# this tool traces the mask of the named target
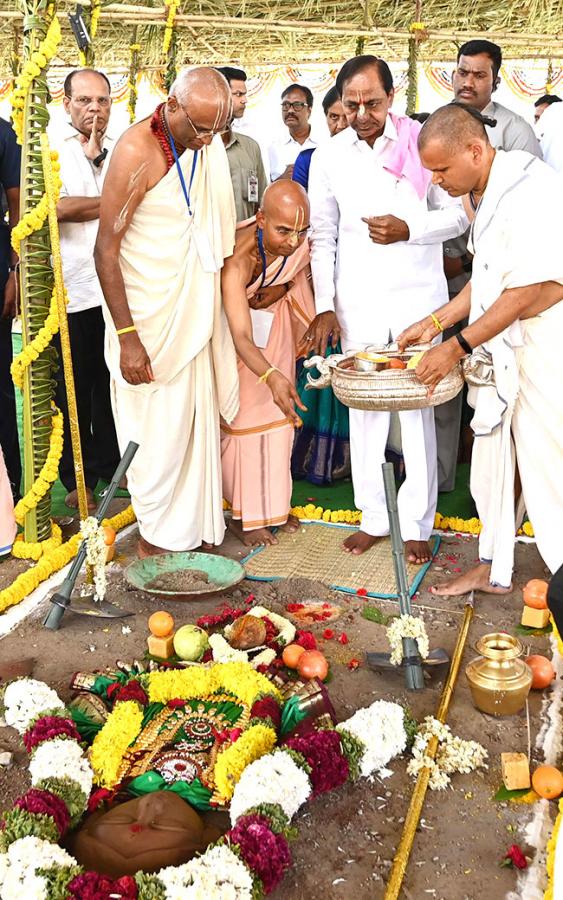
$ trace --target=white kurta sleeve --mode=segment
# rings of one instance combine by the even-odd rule
[[[461,235],[467,230],[469,223],[460,198],[452,198],[439,186],[431,184],[428,189],[426,210],[421,206],[420,210],[408,216],[407,223],[410,234],[409,242],[420,245],[442,243],[447,240]]]
[[[311,258],[311,266],[317,314],[335,310],[335,271],[339,218],[339,207],[331,185],[329,174],[326,167],[324,154],[318,150],[312,155],[309,179],[309,197],[311,209],[311,223],[312,231],[310,240]]]

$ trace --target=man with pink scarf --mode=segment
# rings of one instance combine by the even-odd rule
[[[392,74],[386,62],[373,56],[358,56],[344,64],[335,82],[350,126],[317,150],[312,159],[309,186],[311,209],[311,261],[317,316],[307,335],[310,348],[324,353],[331,334],[333,347],[340,336],[344,351],[361,350],[372,344],[383,346],[395,338],[412,319],[415,309],[427,315],[447,300],[447,286],[442,263],[442,242],[465,232],[468,222],[460,202],[430,184],[430,175],[421,165],[416,145],[420,124],[390,112],[394,95]],[[422,564],[430,559],[429,538],[433,527],[437,498],[436,440],[433,409],[425,409],[399,413],[406,478],[398,494],[399,518],[408,561]],[[356,505],[362,512],[362,529],[344,541],[344,550],[360,555],[389,531],[381,467],[390,430],[390,413],[350,410],[351,461]]]
[[[239,357],[240,411],[232,423],[221,425],[222,443],[223,493],[232,508],[232,528],[246,545],[277,543],[271,529],[275,525],[291,531],[299,525],[289,514],[292,484],[290,466],[294,429],[301,421],[280,393],[291,387],[291,396],[299,408],[304,409],[294,388],[296,356],[305,354],[304,333],[314,317],[314,305],[309,279],[309,253],[306,237],[309,226],[309,205],[306,191],[295,182],[281,179],[266,190],[261,208],[256,217],[238,225],[234,254],[225,261],[222,273],[223,301],[236,346],[243,341],[253,347],[257,365],[252,372]]]

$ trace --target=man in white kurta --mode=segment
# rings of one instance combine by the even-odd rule
[[[515,462],[520,473],[524,506],[533,525],[539,551],[552,573],[563,564],[563,543],[560,536],[563,517],[563,403],[560,348],[563,325],[563,265],[559,224],[563,199],[563,180],[548,165],[525,151],[506,152],[492,149],[483,127],[464,109],[436,112],[420,135],[421,157],[434,176],[454,196],[471,191],[479,202],[471,231],[470,248],[475,255],[471,282],[457,298],[435,313],[442,326],[450,327],[469,313],[469,326],[459,336],[426,353],[415,373],[432,388],[471,347],[476,376],[481,385],[470,388],[469,403],[476,409],[472,424],[475,435],[470,484],[483,526],[479,545],[480,565],[433,591],[459,595],[473,588],[495,593],[510,590],[514,557],[514,534],[519,521],[515,509]],[[419,339],[421,326],[432,337],[432,322],[419,322],[401,337],[401,344]]]
[[[199,69],[180,76],[167,101],[148,119],[128,130],[115,149],[105,183],[96,251],[97,269],[104,292],[107,329],[106,355],[112,378],[112,400],[121,451],[131,439],[140,445],[127,477],[140,532],[139,554],[193,549],[203,543],[220,544],[224,534],[221,484],[219,412],[228,423],[238,410],[238,385],[235,353],[220,299],[220,268],[234,247],[235,209],[226,151],[218,134],[230,115],[230,97],[226,81],[212,69]]]
[[[372,344],[385,345],[396,337],[415,316],[429,313],[447,300],[447,287],[442,264],[442,242],[464,232],[468,222],[460,204],[430,185],[415,152],[419,124],[389,114],[393,93],[391,76],[368,56],[349,61],[342,69],[337,83],[350,126],[316,151],[312,159],[309,188],[312,227],[311,256],[317,317],[310,335],[324,349],[317,329],[327,319],[334,335],[340,330],[343,350],[361,350]],[[399,491],[398,502],[401,530],[410,562],[424,562],[429,558],[428,539],[433,529],[437,498],[436,442],[433,409],[426,409],[399,413],[406,478]],[[359,554],[372,545],[377,536],[388,534],[389,526],[381,468],[390,427],[390,413],[350,410],[351,461],[356,506],[362,511],[361,533],[345,543],[345,548]]]

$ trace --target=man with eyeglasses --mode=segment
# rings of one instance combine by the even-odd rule
[[[442,242],[465,231],[468,221],[460,202],[430,184],[430,176],[420,163],[416,143],[421,124],[390,112],[394,96],[392,73],[384,60],[366,54],[347,61],[339,72],[336,84],[350,126],[317,149],[311,161],[309,196],[311,204],[311,260],[317,316],[308,333],[310,348],[324,354],[331,335],[334,348],[341,333],[344,351],[365,350],[367,345],[385,346],[399,334],[417,309],[429,314],[447,300],[447,288],[442,265]],[[433,409],[399,412],[406,477],[398,493],[399,516],[407,560],[418,565],[432,558],[428,540],[433,529],[437,498],[436,440]],[[371,548],[378,538],[390,532],[381,469],[390,430],[390,413],[350,409],[351,462],[356,505],[362,512],[362,529],[344,540],[344,550],[357,555]]]
[[[292,178],[293,166],[298,155],[304,150],[317,147],[317,142],[311,137],[311,127],[309,123],[313,105],[313,95],[310,89],[304,85],[292,84],[284,89],[281,96],[282,101],[281,105],[282,119],[288,130],[288,136],[277,140],[270,145],[269,152],[270,178],[272,182],[280,178]]]
[[[50,129],[51,144],[59,153],[62,187],[57,209],[64,280],[69,298],[67,310],[85,481],[89,509],[96,507],[94,492],[99,479],[110,481],[119,459],[119,451],[111,407],[109,374],[104,357],[105,328],[101,306],[103,297],[93,258],[100,211],[100,198],[106,167],[106,158],[115,141],[108,131],[111,108],[110,82],[103,73],[89,69],[71,71],[65,80],[63,106],[70,119],[63,127],[58,123]],[[77,509],[78,502],[63,370],[60,364],[57,373],[56,403],[64,413],[64,445],[59,471],[61,479],[67,490],[66,505]],[[60,353],[60,343],[57,338],[56,343]]]
[[[307,239],[309,224],[309,203],[304,187],[283,178],[268,187],[256,219],[238,228],[234,253],[225,263],[222,273],[223,300],[239,355],[240,411],[232,423],[222,423],[223,495],[232,507],[231,527],[240,540],[249,546],[278,543],[270,528],[277,526],[290,533],[299,529],[298,519],[289,515],[292,487],[290,464],[294,430],[302,423],[292,403],[305,410],[294,387],[296,357],[307,353],[303,336],[314,315],[314,303],[309,278],[309,253]]]
[[[247,101],[246,74],[243,70],[226,66],[218,69],[228,82],[231,90],[232,102],[232,119],[222,137],[227,153],[234,195],[238,223],[255,216],[268,183],[264,168],[259,144],[249,136],[233,130],[233,124],[244,116]]]

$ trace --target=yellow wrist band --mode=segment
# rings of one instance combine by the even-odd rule
[[[117,330],[116,333],[118,336],[120,335],[137,331],[136,327],[133,325]]]
[[[444,328],[437,317],[434,313],[431,313],[430,316],[433,323],[440,333],[444,332]]]
[[[268,368],[266,372],[261,376],[258,379],[258,384],[262,383],[266,383],[269,377],[272,373],[276,371],[279,372],[279,371],[278,367],[273,366],[269,368]]]

